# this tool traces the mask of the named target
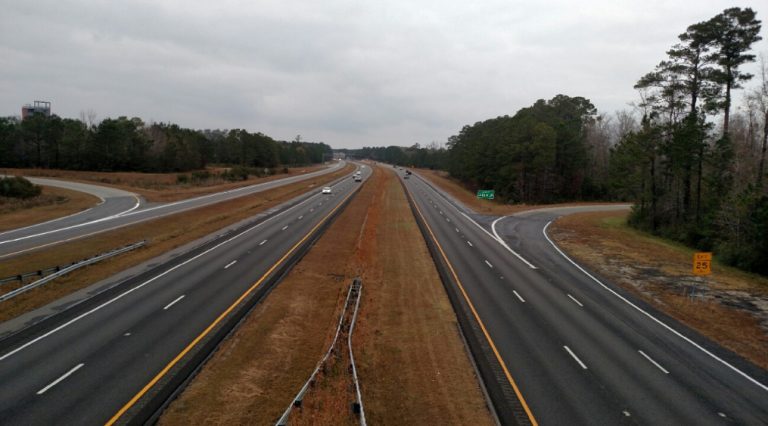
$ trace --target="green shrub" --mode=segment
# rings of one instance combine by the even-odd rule
[[[35,197],[41,194],[42,189],[40,186],[32,184],[30,181],[22,177],[7,177],[5,178],[0,178],[0,196],[25,199]]]
[[[189,176],[186,174],[178,174],[176,180],[177,184],[187,184],[189,181]]]

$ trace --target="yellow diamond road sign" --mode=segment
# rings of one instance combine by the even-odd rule
[[[712,252],[698,252],[694,253],[693,260],[693,274],[701,276],[702,275],[707,275],[711,274],[711,268]]]

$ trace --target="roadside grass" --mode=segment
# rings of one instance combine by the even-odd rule
[[[224,342],[214,356],[160,419],[160,425],[215,424],[273,424],[291,402],[331,342],[348,287],[355,276],[363,279],[362,301],[353,340],[368,424],[493,424],[458,331],[455,316],[398,181],[391,173],[373,165],[374,175],[305,257],[252,313],[230,339]],[[291,416],[291,424],[354,424],[357,420],[351,413],[352,396],[346,358],[345,354],[330,363],[305,399],[300,410]]]
[[[316,171],[324,167],[320,165],[288,168],[288,173],[279,173],[264,177],[252,177],[243,181],[230,182],[219,177],[215,177],[195,183],[191,179],[186,183],[181,183],[177,180],[179,175],[191,176],[191,173],[151,173],[129,172],[102,172],[49,169],[3,169],[4,173],[17,175],[56,178],[113,187],[136,193],[140,195],[150,202],[170,202],[270,181],[290,176]],[[212,167],[207,170],[212,174],[220,174],[224,169],[220,167]]]
[[[692,274],[692,258],[694,250],[680,244],[633,229],[626,224],[627,212],[597,212],[575,214],[559,218],[550,228],[550,236],[574,259],[636,295],[663,312],[756,364],[768,370],[768,278],[738,270],[721,264],[715,260],[712,266],[713,274],[705,278],[695,278]]]
[[[44,286],[32,290],[0,304],[0,322],[4,321],[43,306],[64,296],[166,252],[217,231],[229,225],[245,219],[307,191],[310,187],[315,189],[352,171],[354,165],[348,165],[342,170],[308,180],[169,216],[97,234],[93,236],[3,259],[0,263],[0,278],[71,263],[138,241],[147,240],[148,244],[144,247],[78,270]],[[16,287],[6,283],[2,289],[4,293]]]
[[[27,200],[23,200],[0,197],[0,232],[23,227],[70,215],[85,210],[94,206],[100,202],[99,198],[86,193],[53,187],[43,186],[41,195]]]

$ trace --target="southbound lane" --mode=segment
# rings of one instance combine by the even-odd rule
[[[717,346],[710,342],[693,344],[628,302],[628,296],[608,291],[574,266],[549,243],[543,232],[545,224],[565,211],[547,211],[499,220],[494,228],[509,240],[504,247],[488,230],[480,226],[445,197],[418,177],[405,181],[424,217],[436,236],[476,309],[531,414],[527,420],[546,424],[768,424],[768,390],[765,386],[765,372],[758,378],[738,372],[696,346]]]
[[[345,162],[339,161],[331,166],[315,172],[280,179],[170,203],[131,209],[118,214],[113,214],[108,211],[99,210],[100,217],[94,218],[90,215],[75,215],[63,222],[54,222],[48,223],[41,227],[29,227],[10,231],[0,234],[0,259],[65,242],[126,226],[236,198],[260,192],[336,171],[345,166]]]
[[[347,178],[334,185],[332,195],[317,193],[259,224],[245,229],[179,265],[163,271],[69,321],[57,324],[37,337],[0,350],[0,416],[3,424],[99,424],[109,420],[149,383],[178,356],[183,360],[186,349],[231,307],[241,305],[243,296],[254,289],[283,262],[287,255],[361,185]],[[366,167],[362,174],[367,178],[371,169]]]

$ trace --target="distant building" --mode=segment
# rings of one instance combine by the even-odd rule
[[[51,111],[51,102],[45,101],[39,101],[35,100],[33,104],[26,104],[22,106],[21,114],[23,120],[33,115],[38,114],[42,114],[46,117],[50,117]]]

